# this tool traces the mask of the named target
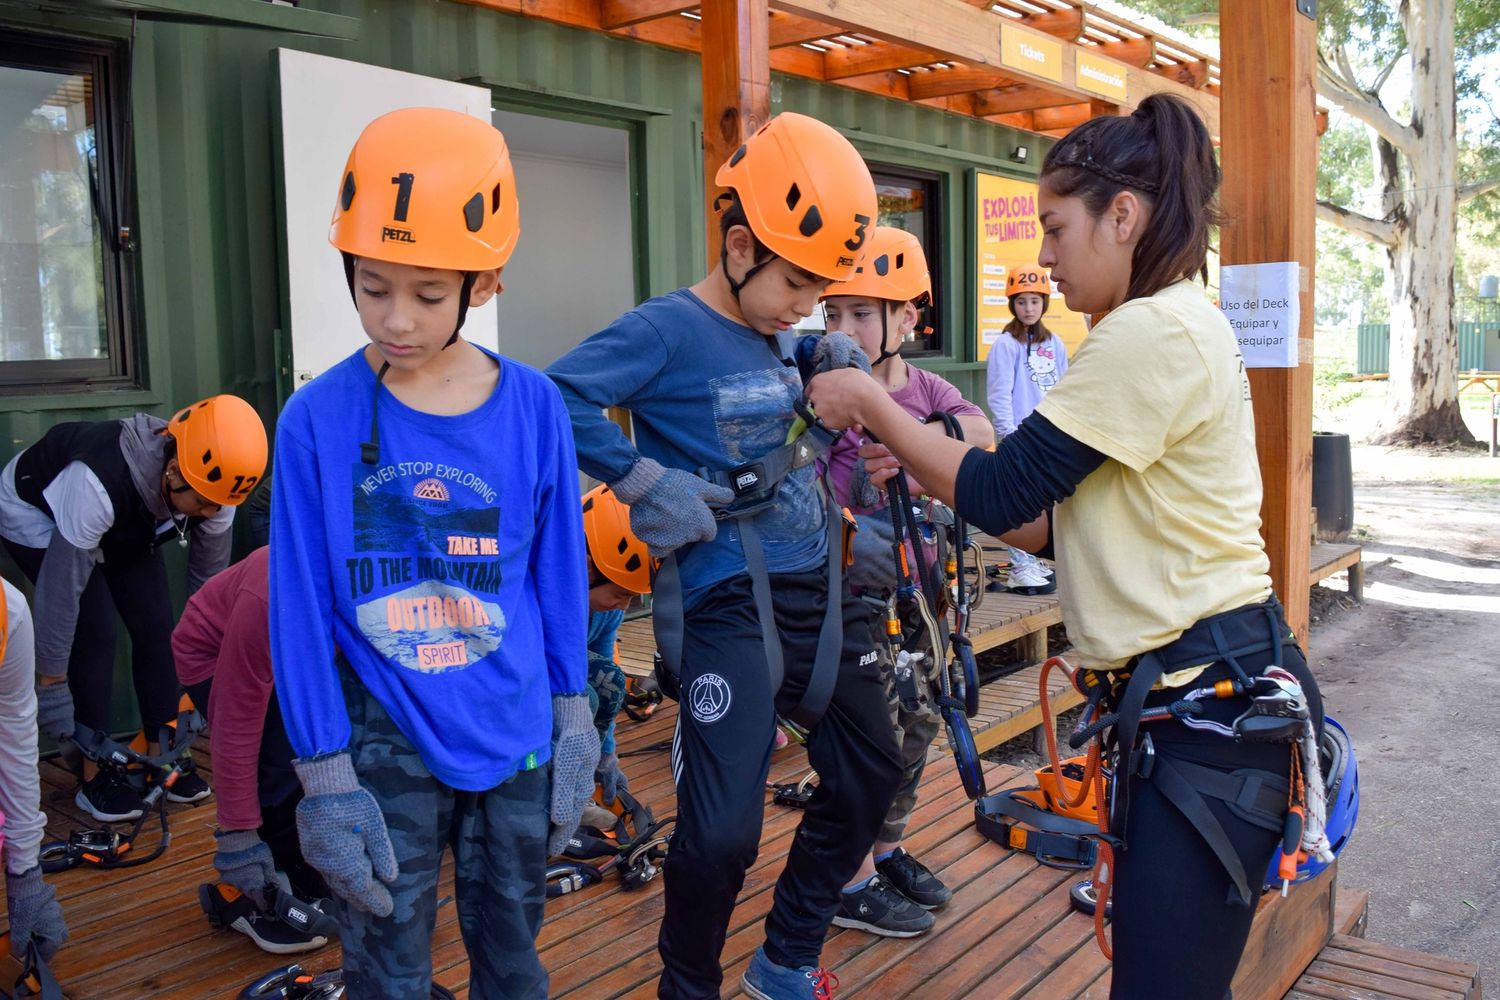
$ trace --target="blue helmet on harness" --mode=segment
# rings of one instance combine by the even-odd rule
[[[1359,785],[1356,756],[1352,742],[1346,730],[1332,716],[1326,716],[1320,749],[1320,755],[1326,791],[1327,815],[1325,830],[1334,855],[1338,855],[1346,846],[1355,826],[1359,808]],[[1328,864],[1309,856],[1298,863],[1295,882],[1303,882],[1318,876]],[[1278,869],[1282,855],[1279,849],[1273,856],[1266,878],[1266,888],[1277,888],[1282,885]]]

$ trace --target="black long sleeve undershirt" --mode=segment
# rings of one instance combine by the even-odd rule
[[[1080,482],[1102,464],[1107,456],[1065,434],[1038,412],[1027,417],[1014,433],[1003,439],[993,453],[972,449],[960,464],[955,491],[956,511],[966,520],[995,536],[1028,524],[1044,513],[1049,513],[1048,549],[1051,545],[1050,507],[1072,495]]]

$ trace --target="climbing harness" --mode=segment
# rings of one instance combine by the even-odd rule
[[[346,994],[342,968],[336,968],[316,974],[304,970],[301,965],[293,964],[274,970],[251,983],[239,993],[238,1000],[338,1000]],[[454,1000],[454,993],[432,981],[428,1000]]]
[[[638,678],[632,676],[627,678],[627,685],[623,708],[629,718],[637,723],[647,721],[664,699],[664,693],[654,677]]]
[[[555,898],[601,882],[611,872],[617,873],[626,889],[638,889],[657,877],[667,857],[669,836],[662,832],[675,823],[675,815],[657,820],[651,809],[623,789],[619,789],[613,804],[603,804],[601,794],[596,791],[595,803],[614,815],[614,824],[606,829],[585,823],[570,837],[561,857],[552,860],[547,869],[547,898]]]
[[[78,725],[72,741],[84,756],[104,768],[123,769],[137,765],[151,781],[142,798],[142,813],[128,834],[104,827],[73,831],[67,841],[51,841],[40,848],[40,863],[44,873],[56,873],[79,867],[114,869],[144,865],[162,856],[171,842],[166,810],[166,793],[185,770],[189,749],[203,727],[202,716],[184,698],[176,722],[161,727],[158,745],[164,749],[156,755],[147,755],[112,739],[107,734]],[[149,853],[129,856],[154,811],[158,818],[160,834],[157,846]]]
[[[761,630],[772,692],[780,691],[785,674],[782,646],[775,618],[769,570],[758,524],[759,517],[774,505],[781,484],[791,473],[811,465],[843,436],[818,419],[803,396],[794,406],[797,415],[784,444],[755,460],[721,470],[699,469],[697,475],[712,484],[731,489],[735,498],[726,506],[713,510],[718,522],[732,522],[739,533]],[[789,718],[808,729],[815,725],[827,708],[836,685],[843,641],[841,596],[846,515],[838,508],[825,484],[820,484],[826,506],[828,601],[820,631],[812,671],[800,702],[789,714]],[[664,557],[653,581],[653,625],[657,647],[657,683],[670,697],[678,697],[684,632],[683,591],[676,553]],[[784,355],[780,357],[784,364],[792,364]]]
[[[1313,681],[1302,663],[1283,665],[1282,645],[1292,641],[1274,597],[1263,604],[1238,609],[1201,620],[1168,645],[1137,657],[1125,671],[1110,673],[1069,667],[1059,656],[1048,659],[1038,682],[1049,758],[1054,771],[1063,774],[1057,755],[1054,717],[1048,700],[1051,670],[1063,669],[1086,700],[1084,714],[1068,740],[1073,749],[1089,746],[1080,775],[1057,789],[1057,802],[1067,810],[1082,805],[1089,795],[1109,808],[1098,808],[1092,878],[1073,893],[1074,906],[1086,910],[1091,902],[1101,952],[1113,957],[1104,930],[1115,852],[1126,847],[1131,784],[1147,780],[1188,819],[1232,880],[1239,900],[1250,906],[1258,894],[1223,828],[1204,799],[1221,799],[1242,820],[1283,835],[1292,860],[1278,866],[1286,882],[1298,877],[1297,861],[1302,851],[1326,865],[1334,858],[1326,834],[1325,783],[1303,686]],[[1151,734],[1139,728],[1168,720],[1242,742],[1286,744],[1290,753],[1289,776],[1250,767],[1229,772],[1157,754]],[[1185,669],[1223,664],[1231,675],[1180,693],[1171,703],[1145,708],[1145,699],[1164,674]],[[1248,706],[1229,726],[1203,716],[1211,699],[1247,698]],[[1240,658],[1270,652],[1273,662],[1254,678],[1241,665]],[[982,803],[976,806],[976,822],[991,822]],[[1111,760],[1116,781],[1108,781]]]
[[[806,808],[818,786],[817,784],[818,776],[816,770],[809,770],[803,777],[794,782],[776,783],[767,783],[768,790],[772,791],[773,804],[791,808]]]
[[[1003,846],[1034,855],[1041,864],[1065,870],[1091,870],[1096,859],[1101,803],[1107,800],[1109,777],[1106,771],[1103,791],[1092,784],[1086,756],[1076,756],[1035,770],[1035,785],[1005,790],[983,797],[975,806],[976,828],[987,838]]]

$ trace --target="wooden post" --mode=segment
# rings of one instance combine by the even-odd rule
[[[767,0],[703,0],[700,8],[702,33],[701,66],[703,97],[703,159],[705,175],[708,262],[710,269],[718,263],[721,240],[713,202],[720,191],[714,181],[718,169],[770,116],[769,10]]]
[[[1262,518],[1274,589],[1286,609],[1288,622],[1307,648],[1309,547],[1306,529],[1311,505],[1311,446],[1313,299],[1317,149],[1315,110],[1315,21],[1299,12],[1295,0],[1266,0],[1254,3],[1228,3],[1221,5],[1223,205],[1229,221],[1222,233],[1223,264],[1297,261],[1305,277],[1300,294],[1299,365],[1292,369],[1251,369],[1250,376],[1264,494]]]

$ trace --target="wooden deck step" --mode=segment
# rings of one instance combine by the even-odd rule
[[[1339,934],[1331,939],[1286,996],[1288,1000],[1481,1000],[1482,990],[1477,965]]]

